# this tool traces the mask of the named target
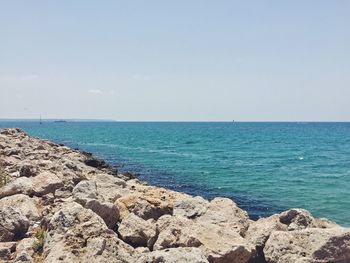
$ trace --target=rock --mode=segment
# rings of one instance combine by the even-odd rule
[[[266,262],[263,250],[266,242],[270,236],[272,232],[277,231],[287,231],[287,226],[281,223],[279,219],[279,215],[274,215],[267,218],[260,218],[259,220],[251,222],[247,231],[245,234],[245,238],[249,243],[254,245],[256,251],[251,260],[250,263],[262,263]]]
[[[21,212],[18,208],[10,207],[6,207],[0,210],[0,242],[6,242],[16,240],[23,237],[26,233],[28,231],[29,225],[29,221]]]
[[[158,237],[154,246],[154,250],[160,250],[168,248],[181,247],[198,247],[203,244],[193,235],[191,227],[194,223],[194,222],[184,217],[180,216],[176,216],[164,215],[158,219],[157,224],[157,231],[159,232]]]
[[[117,206],[115,204],[107,202],[99,202],[101,201],[94,199],[92,199],[87,202],[86,203],[84,207],[90,209],[103,219],[106,224],[109,228],[114,229],[118,221],[119,217],[119,210]]]
[[[146,253],[142,254],[140,258],[137,261],[137,263],[150,263],[154,262],[171,263],[208,263],[208,261],[205,257],[200,249],[196,248],[169,248],[171,249],[167,249],[158,251],[154,251],[150,253]]]
[[[20,169],[19,173],[22,178],[22,176],[27,177],[31,177],[36,175],[36,171],[35,167],[31,164],[26,163],[24,164],[20,167]]]
[[[18,194],[32,195],[34,193],[32,180],[28,178],[24,177],[20,177],[12,181],[6,185],[1,188],[0,189],[0,198],[1,198],[13,195]]]
[[[174,201],[185,194],[182,194],[160,188],[137,185],[139,186],[134,185],[136,184],[131,185],[133,180],[126,182],[130,188],[134,190],[139,190],[131,194],[126,195],[118,199],[117,199],[116,203],[120,209],[121,213],[121,218],[132,212],[138,216],[146,220],[151,219],[157,219],[163,215],[168,214],[172,214]],[[135,188],[138,187],[139,189]]]
[[[84,206],[88,200],[89,201],[91,199],[97,199],[97,187],[96,182],[92,181],[84,180],[86,181],[81,181],[81,182],[77,184],[73,190],[73,197],[75,201]]]
[[[164,215],[157,222],[157,227],[159,234],[153,249],[157,250],[175,247],[199,247],[207,257],[210,262],[220,263],[223,262],[248,262],[251,257],[254,253],[254,247],[244,240],[235,229],[226,228],[213,224],[209,224],[199,221],[195,221],[179,216],[174,216]]]
[[[18,254],[17,255],[14,261],[14,263],[33,263],[33,258],[26,252],[24,251]]]
[[[133,248],[125,243],[117,237],[116,233],[108,229],[103,220],[92,211],[84,208],[80,205],[74,202],[66,202],[57,210],[53,216],[50,216],[50,220],[48,224],[48,233],[44,247],[45,263],[60,262],[91,262],[92,259],[95,262],[133,262],[135,257]]]
[[[234,230],[241,235],[245,235],[244,234],[248,228],[250,221],[247,212],[237,207],[237,206],[231,199],[225,198],[214,198],[210,203],[205,213],[196,219],[207,224],[211,224],[223,227],[229,229]]]
[[[62,182],[56,174],[46,171],[32,178],[33,185],[33,189],[36,196],[41,196],[45,195],[49,193],[53,193],[59,188],[63,186]]]
[[[291,209],[280,214],[280,222],[286,225],[288,225],[288,230],[298,230],[303,229],[309,227],[314,227],[316,226],[315,221],[311,214],[306,210],[302,209]]]
[[[0,242],[0,262],[6,261],[10,260],[11,254],[12,253],[15,251],[17,242]]]
[[[209,205],[209,202],[201,197],[197,196],[198,197],[190,197],[188,198],[175,201],[173,209],[173,214],[176,215],[183,216],[189,218],[194,218],[203,215],[206,211]]]
[[[157,233],[155,224],[153,224],[140,218],[131,212],[130,214],[123,219],[118,229],[120,235],[122,240],[131,245],[135,247],[143,246],[152,249],[154,243],[156,239]]]
[[[109,228],[114,228],[119,218],[119,211],[118,207],[114,204],[109,202],[103,202],[104,199],[97,194],[97,186],[95,181],[81,181],[73,190],[73,197],[76,202],[93,211],[103,219]]]
[[[108,168],[108,166],[105,162],[104,160],[100,160],[95,158],[90,158],[88,159],[87,159],[83,162],[87,165],[95,168]]]
[[[34,199],[22,194],[17,194],[12,196],[11,196],[0,199],[0,210],[2,210],[9,207],[14,207],[18,208],[23,215],[28,218],[31,222],[36,222],[39,218],[39,212],[36,206]]]
[[[321,263],[336,262],[343,263],[350,262],[350,231],[339,227],[337,228],[330,228],[326,229],[316,228],[308,228],[300,230],[290,231],[276,231],[272,233],[266,243],[264,250],[266,261],[270,263],[291,263],[298,262],[309,263],[314,262]]]

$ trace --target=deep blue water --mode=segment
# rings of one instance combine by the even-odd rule
[[[139,174],[140,178],[154,184],[185,192],[210,198],[217,196],[225,196],[233,199],[254,218],[269,215],[293,207],[300,207],[308,209],[316,216],[329,218],[345,226],[350,226],[350,123],[173,123],[136,123],[114,122],[74,122],[62,123],[44,122],[41,126],[36,122],[0,122],[0,127],[21,127],[31,135],[46,138],[91,152],[113,164],[119,166],[119,170],[127,170]]]

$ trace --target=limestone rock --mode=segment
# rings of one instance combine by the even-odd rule
[[[235,229],[225,228],[221,226],[196,220],[195,221],[179,216],[172,216],[166,215],[157,220],[157,226],[159,233],[157,240],[154,246],[156,250],[175,247],[199,247],[207,257],[210,262],[220,263],[223,262],[248,262],[254,253],[254,247],[244,240]]]
[[[92,199],[87,202],[86,203],[84,207],[90,209],[102,218],[106,224],[109,228],[113,229],[117,223],[119,218],[119,210],[117,206],[115,204],[107,202],[99,202],[101,201],[94,199]]]
[[[137,263],[151,263],[155,262],[170,263],[208,263],[208,261],[200,249],[196,248],[169,248],[171,249],[167,249],[158,251],[154,251],[150,253],[146,253],[142,254],[140,258],[137,261]]]
[[[29,221],[21,212],[18,208],[10,207],[4,207],[0,212],[0,242],[4,242],[11,241],[18,239],[24,236],[26,233],[29,227]]]
[[[77,184],[73,190],[73,196],[75,201],[84,206],[88,200],[89,201],[91,199],[97,199],[97,189],[96,182],[88,180],[84,180]]]
[[[189,218],[194,218],[203,215],[206,211],[209,205],[208,201],[201,197],[197,196],[198,197],[191,197],[184,199],[176,200],[174,204],[173,213],[175,215],[183,216]]]
[[[18,208],[23,215],[28,218],[31,222],[36,222],[39,218],[39,212],[35,204],[35,203],[34,199],[22,194],[18,194],[11,196],[0,199],[0,210],[2,210],[8,207],[14,207]]]
[[[244,234],[248,228],[250,221],[247,212],[239,208],[231,199],[225,198],[214,198],[210,203],[205,213],[195,220],[203,222],[207,224],[212,224],[224,227],[228,229],[234,230],[241,235],[245,235]]]
[[[306,210],[302,209],[291,209],[280,214],[280,222],[286,225],[288,225],[288,230],[297,230],[304,229],[308,227],[312,227],[316,226],[314,220],[314,219],[310,213]]]
[[[34,193],[33,187],[33,183],[31,179],[25,177],[21,177],[12,181],[8,184],[0,188],[0,198],[1,198],[17,194],[21,194],[30,195]]]
[[[53,193],[59,188],[63,186],[62,182],[56,174],[46,171],[32,178],[33,186],[34,191],[35,195],[40,196],[45,195],[49,193]]]
[[[74,202],[62,203],[62,207],[50,218],[48,225],[48,233],[44,248],[45,259],[44,263],[61,262],[91,262],[91,258],[96,262],[133,262],[134,254],[133,248],[125,243],[117,237],[116,233],[108,229],[103,220],[92,211],[84,208],[80,205]]]
[[[338,262],[344,263],[346,262],[350,262],[350,230],[345,229],[338,227],[340,228],[329,228],[325,229],[317,228],[309,228],[301,230],[289,231],[276,231],[271,234],[265,245],[264,252],[267,262],[272,263],[280,263],[309,262],[307,263],[315,262],[319,263]]]
[[[131,212],[130,214],[123,219],[118,229],[121,239],[135,247],[141,246],[146,247],[152,248],[156,238],[157,233],[155,224],[150,223],[150,222],[140,218]]]

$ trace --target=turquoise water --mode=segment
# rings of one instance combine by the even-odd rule
[[[46,138],[91,152],[124,170],[128,170],[137,173],[141,179],[152,183],[196,195],[200,195],[210,198],[217,196],[226,196],[232,198],[254,218],[265,216],[293,207],[302,207],[308,209],[316,216],[329,218],[345,226],[350,226],[350,123],[133,123],[111,122],[74,122],[62,123],[44,122],[42,126],[35,122],[0,122],[0,127],[21,127],[33,136]]]

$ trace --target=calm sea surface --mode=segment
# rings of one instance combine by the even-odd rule
[[[217,196],[225,196],[233,199],[254,218],[269,215],[293,207],[300,207],[308,209],[316,216],[329,218],[345,226],[350,226],[350,123],[173,123],[137,123],[115,122],[72,122],[62,123],[44,122],[41,126],[36,122],[7,122],[1,121],[0,127],[21,127],[31,135],[48,139],[91,152],[124,170],[131,171],[138,174],[140,178],[154,184],[185,192],[210,198]]]

